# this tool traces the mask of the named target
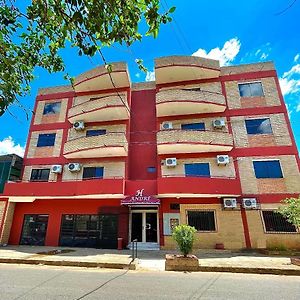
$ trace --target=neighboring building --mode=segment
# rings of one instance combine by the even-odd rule
[[[22,158],[19,156],[15,154],[10,154],[6,155],[1,155],[0,158],[0,194],[3,193],[4,185],[7,181],[16,181],[20,180],[21,171],[22,165]]]
[[[300,231],[274,211],[282,199],[292,196],[298,198],[300,191],[299,158],[274,65],[270,62],[224,67],[220,67],[218,61],[196,57],[174,57],[159,58],[155,62],[155,82],[131,84],[126,64],[115,63],[111,74],[102,66],[77,76],[74,85],[39,89],[25,153],[22,182],[16,184],[6,183],[3,199],[7,201],[6,220],[2,227],[4,232],[10,232],[9,240],[2,234],[2,243],[18,244],[115,248],[119,237],[123,238],[125,247],[132,239],[138,239],[143,247],[175,248],[171,235],[172,227],[179,223],[188,223],[198,229],[196,247],[215,248],[216,244],[224,244],[226,249],[281,247],[300,248]]]

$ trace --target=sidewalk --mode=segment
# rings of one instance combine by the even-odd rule
[[[166,251],[162,250],[156,251],[138,251],[138,260],[132,261],[130,249],[121,251],[115,250],[84,248],[51,247],[27,246],[8,246],[6,247],[0,247],[0,263],[39,264],[62,266],[93,267],[106,268],[126,269],[144,271],[164,271],[165,255],[179,253],[176,251]],[[292,265],[289,257],[275,256],[269,256],[252,252],[237,252],[226,250],[199,250],[194,253],[199,259],[199,271],[212,272],[256,273],[261,274],[294,275],[300,275],[300,266]]]

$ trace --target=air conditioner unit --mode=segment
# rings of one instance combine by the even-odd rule
[[[213,127],[216,128],[221,128],[225,127],[225,120],[223,119],[217,119],[213,120]]]
[[[173,129],[173,126],[172,122],[163,122],[161,125],[161,129],[165,130],[172,129]]]
[[[53,173],[57,173],[58,174],[62,173],[62,165],[52,165],[51,168],[51,172]]]
[[[235,198],[223,198],[223,202],[224,208],[236,208],[237,206],[237,199]]]
[[[85,125],[83,121],[77,121],[73,124],[73,128],[76,130],[84,130],[85,126]]]
[[[227,165],[230,161],[230,159],[228,155],[217,155],[217,161],[218,165]]]
[[[256,198],[243,198],[242,200],[242,204],[243,208],[248,209],[252,209],[257,208],[257,203]]]
[[[68,170],[71,172],[79,172],[81,168],[81,165],[78,163],[69,163],[68,166]]]
[[[166,158],[165,161],[165,165],[168,167],[175,167],[177,164],[177,159],[175,158]]]

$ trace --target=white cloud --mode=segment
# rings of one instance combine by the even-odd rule
[[[300,75],[300,64],[296,64],[298,65],[294,65],[289,71],[285,72],[284,73],[279,79],[279,80],[283,95],[294,94],[300,92],[300,79],[296,77],[299,73]]]
[[[153,71],[147,71],[145,80],[148,81],[155,81],[155,72]]]
[[[300,112],[300,102],[299,102],[296,108],[296,112]]]
[[[241,45],[240,41],[237,37],[233,38],[228,41],[226,41],[222,49],[218,47],[212,49],[208,52],[204,49],[201,48],[192,54],[192,56],[196,56],[218,60],[220,61],[220,66],[228,65],[233,61],[239,52]]]
[[[294,58],[294,62],[297,62],[300,56],[300,53],[298,53]]]
[[[271,44],[268,42],[269,43],[262,44],[259,48],[255,48],[245,54],[240,60],[241,63],[249,63],[266,60],[269,56],[272,50]]]
[[[139,73],[137,73],[136,72],[135,77],[140,78],[141,74]]]
[[[266,53],[262,53],[261,57],[260,55],[260,60],[263,60],[265,59],[270,55]]]
[[[5,138],[1,141],[0,142],[0,155],[11,154],[16,154],[22,157],[23,157],[25,151],[25,147],[23,147],[19,144],[16,144],[11,136],[8,136],[10,137]]]

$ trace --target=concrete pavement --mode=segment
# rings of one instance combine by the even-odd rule
[[[153,251],[138,251],[138,260],[132,261],[130,250],[111,250],[87,248],[46,247],[28,246],[8,246],[6,247],[0,247],[0,263],[38,264],[62,266],[96,267],[105,268],[126,269],[144,271],[164,271],[165,255],[179,253],[176,251],[165,250]],[[289,257],[269,256],[253,252],[237,252],[226,250],[199,250],[194,252],[199,259],[199,271],[212,272],[258,273],[263,274],[294,275],[300,275],[300,266],[292,265]]]

